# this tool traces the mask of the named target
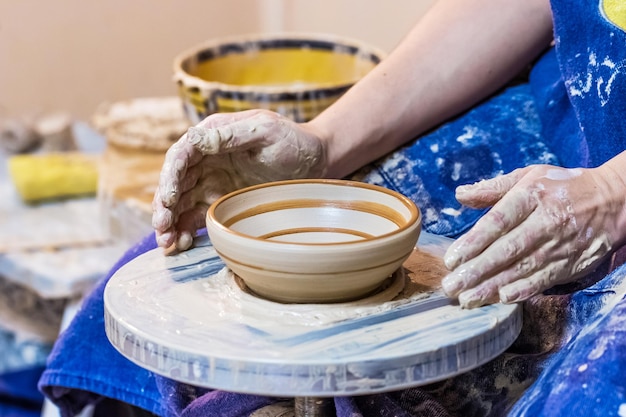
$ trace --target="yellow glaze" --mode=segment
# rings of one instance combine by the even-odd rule
[[[293,49],[272,49],[268,50],[231,54],[202,62],[191,74],[204,80],[236,85],[282,86],[290,87],[294,84],[301,85],[309,85],[314,87],[339,85],[352,83],[374,67],[374,63],[359,64],[359,58],[354,55],[337,53],[329,50]]]
[[[195,47],[179,55],[174,62],[174,76],[189,119],[195,124],[214,112],[232,112],[253,109],[265,109],[272,110],[299,122],[309,121],[335,101],[356,82],[375,67],[386,54],[376,48],[357,41],[318,35],[308,36],[295,35],[286,37],[268,35],[216,40]]]
[[[615,25],[621,29],[626,31],[626,2],[623,0],[601,0],[601,4],[602,10],[607,19]]]

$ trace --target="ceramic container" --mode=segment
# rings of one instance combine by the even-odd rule
[[[405,196],[385,188],[358,182],[339,180],[291,180],[263,184],[239,190],[223,196],[209,207],[206,221],[208,234],[216,250],[227,266],[242,279],[251,290],[261,296],[275,301],[305,303],[339,302],[360,298],[374,291],[403,263],[413,250],[421,231],[421,213],[414,203]]]
[[[273,110],[298,122],[309,121],[332,103],[375,66],[386,55],[383,51],[362,42],[335,36],[316,34],[282,34],[278,35],[251,35],[211,40],[181,53],[174,59],[174,79],[184,102],[187,115],[194,125],[214,112],[227,112],[261,108]]]

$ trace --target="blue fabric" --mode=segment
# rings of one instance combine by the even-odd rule
[[[626,111],[626,28],[618,26],[605,15],[602,9],[606,4],[616,2],[603,0],[584,0],[573,3],[565,0],[553,0],[552,7],[554,16],[556,51],[563,82],[575,111],[581,129],[587,142],[589,151],[589,166],[598,166],[626,147],[626,125],[624,118]],[[625,13],[622,5],[621,14]]]
[[[542,121],[542,135],[545,139],[548,147],[558,154],[560,165],[568,168],[589,166],[589,151],[587,142],[579,125],[576,114],[573,110],[562,79],[555,49],[551,48],[548,52],[544,54],[534,67],[530,74],[530,84],[538,111]]]
[[[465,114],[446,123],[434,131],[413,141],[389,156],[359,172],[355,178],[395,190],[411,198],[421,208],[424,229],[431,233],[454,237],[458,236],[467,230],[484,214],[485,210],[477,210],[462,206],[454,197],[454,191],[457,186],[493,177],[517,168],[537,163],[553,164],[558,165],[559,161],[546,145],[541,135],[542,127],[530,87],[525,84],[509,88]]]
[[[5,417],[41,417],[41,405],[33,406],[26,404],[17,403],[10,401],[4,402],[0,401],[0,416]]]
[[[216,390],[210,390],[179,383],[175,381],[158,377],[157,379],[161,398],[167,398],[163,405],[167,408],[164,415],[169,416],[191,417],[198,416],[246,416],[260,408],[278,401],[280,399],[253,395],[245,395]]]
[[[580,166],[587,167],[598,166],[626,148],[626,125],[623,118],[626,113],[626,29],[618,26],[605,17],[601,9],[606,1],[586,0],[572,3],[564,0],[552,0],[555,30],[555,46],[537,64],[531,73],[530,81],[544,128],[543,134],[549,147],[557,154],[564,166],[573,167]]]
[[[47,367],[39,381],[39,389],[58,406],[63,416],[75,416],[88,404],[95,404],[103,397],[113,398],[162,415],[164,410],[156,383],[154,374],[136,366],[117,352],[108,341],[104,329],[104,313],[103,294],[105,285],[113,272],[140,254],[156,247],[154,235],[148,237],[127,252],[112,269],[111,273],[103,280],[86,299],[70,325],[59,337],[48,359]]]
[[[622,266],[598,284],[573,294],[568,309],[569,316],[564,328],[566,337],[572,339],[549,361],[537,380],[524,394],[511,411],[510,416],[544,416],[563,415],[606,416],[622,416],[626,411],[626,384],[623,371],[626,364],[626,272],[626,266]]]
[[[24,368],[5,372],[0,375],[0,416],[7,417],[21,417],[40,416],[43,407],[44,397],[37,389],[37,382],[44,370],[43,364],[36,366],[31,366]]]
[[[40,407],[43,405],[44,396],[37,390],[37,382],[44,370],[44,365],[39,365],[4,373],[0,377],[0,397],[9,397],[23,402],[27,402]]]

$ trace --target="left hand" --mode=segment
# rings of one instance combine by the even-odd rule
[[[469,308],[495,302],[512,303],[524,300],[556,285],[574,281],[592,270],[624,240],[624,200],[626,196],[626,187],[617,174],[606,166],[590,169],[567,169],[544,165],[533,165],[496,178],[457,188],[456,197],[463,204],[477,208],[493,206],[476,224],[471,230],[452,244],[444,257],[445,265],[452,271],[442,282],[443,289],[450,297],[458,297],[461,306]]]
[[[153,200],[153,225],[158,245],[168,249],[167,253],[186,250],[190,247],[196,230],[205,225],[205,218],[208,206],[223,195],[246,186],[272,181],[296,178],[323,177],[326,169],[326,148],[322,139],[309,124],[299,124],[273,111],[256,109],[241,112],[212,114],[196,126],[191,128],[167,151],[161,172],[158,187]]]

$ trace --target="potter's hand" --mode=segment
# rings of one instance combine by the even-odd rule
[[[452,271],[442,282],[444,291],[450,296],[457,297],[463,307],[474,307],[493,302],[511,303],[524,300],[557,284],[571,282],[589,272],[623,239],[621,229],[624,209],[625,187],[614,171],[605,166],[594,169],[566,169],[543,165],[536,165],[516,170],[509,174],[475,184],[459,187],[456,192],[457,199],[463,204],[477,208],[493,207],[470,231],[451,245],[444,258],[446,266]]]
[[[186,250],[191,246],[193,233],[205,224],[205,216],[209,205],[222,195],[245,186],[276,180],[323,176],[325,167],[325,150],[321,141],[306,124],[298,124],[273,112],[262,110],[251,110],[243,112],[211,115],[195,127],[190,128],[167,152],[160,176],[159,185],[153,201],[153,226],[156,232],[158,246],[169,248],[175,243],[177,250]]]

